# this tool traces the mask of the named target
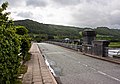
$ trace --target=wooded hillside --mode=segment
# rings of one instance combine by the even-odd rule
[[[38,36],[39,35],[40,37],[44,37],[48,36],[46,37],[53,36],[54,38],[58,38],[62,39],[66,37],[68,37],[72,39],[80,38],[80,36],[79,32],[83,31],[83,30],[87,28],[72,27],[70,26],[54,25],[50,24],[45,24],[37,22],[32,20],[27,19],[25,20],[21,20],[15,21],[15,25],[19,25],[24,26],[28,29],[30,34],[34,34],[34,36]],[[111,39],[113,40],[117,40],[119,39],[120,41],[120,29],[110,29],[106,27],[98,27],[94,29],[99,36],[98,37],[106,39],[104,38],[110,38],[111,41]]]

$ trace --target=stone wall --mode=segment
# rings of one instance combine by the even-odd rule
[[[47,41],[50,43],[64,47],[78,51],[83,52],[85,54],[89,54],[99,56],[105,57],[108,56],[108,48],[107,48],[110,42],[106,40],[95,40],[96,36],[96,32],[92,30],[86,30],[82,32],[83,36],[83,41],[82,45],[81,42],[76,40],[70,40],[67,42],[63,40],[58,41],[60,40],[54,41]]]

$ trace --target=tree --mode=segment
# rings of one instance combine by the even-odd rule
[[[80,30],[79,35],[79,37],[82,38],[82,32]]]
[[[8,4],[6,1],[5,4],[4,2],[0,8],[0,84],[16,84],[16,80],[18,76],[19,69],[20,63],[20,58],[21,60],[20,56],[17,55],[20,53],[20,42],[19,35],[16,34],[16,29],[13,25],[13,21],[11,19],[10,21],[8,15],[11,13],[5,12],[4,12],[6,9],[8,5]]]
[[[31,39],[28,34],[28,30],[23,26],[16,26],[16,34],[18,34],[20,38],[21,44],[21,48],[20,46],[21,50],[23,62],[25,60],[26,62],[25,58],[27,57],[29,49],[30,49],[31,45]]]
[[[23,26],[16,26],[16,33],[19,35],[24,35],[28,34],[28,30]]]

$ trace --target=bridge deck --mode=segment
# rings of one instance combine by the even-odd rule
[[[53,68],[57,77],[60,77],[62,84],[120,84],[120,65],[97,59],[89,57],[73,51],[62,47],[50,44],[45,43],[42,43],[38,44],[42,52],[52,68]]]

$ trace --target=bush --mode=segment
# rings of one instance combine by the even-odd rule
[[[29,53],[28,52],[24,59],[24,64],[27,60],[28,62],[31,58],[31,54]]]
[[[27,71],[28,67],[27,66],[23,64],[23,65],[20,66],[19,74],[25,74]]]
[[[20,49],[22,49],[22,54],[27,57],[26,58],[28,60],[29,56],[28,58],[26,54],[27,52],[28,54],[28,51],[31,45],[30,40],[30,38],[28,38],[27,31],[25,28],[19,27],[21,29],[17,30],[18,27],[16,27],[13,25],[13,21],[8,18],[9,13],[8,12],[4,12],[6,9],[8,5],[8,4],[6,1],[5,4],[4,2],[0,8],[0,84],[17,84],[18,80],[19,71],[21,70],[20,67],[21,69],[20,65],[21,66],[20,64],[21,58],[18,54],[20,53]],[[25,32],[21,34],[23,35],[18,35],[23,31],[25,31]]]
[[[20,41],[19,37],[15,32],[15,26],[14,28],[13,24],[11,20],[8,20],[8,17],[9,13],[3,13],[4,10],[6,10],[8,3],[6,2],[5,4],[4,2],[0,8],[0,24],[1,22],[0,27],[0,84],[17,84],[15,83],[18,76],[18,72],[20,67],[19,68],[20,64],[20,56],[19,58],[18,53],[20,53]]]

